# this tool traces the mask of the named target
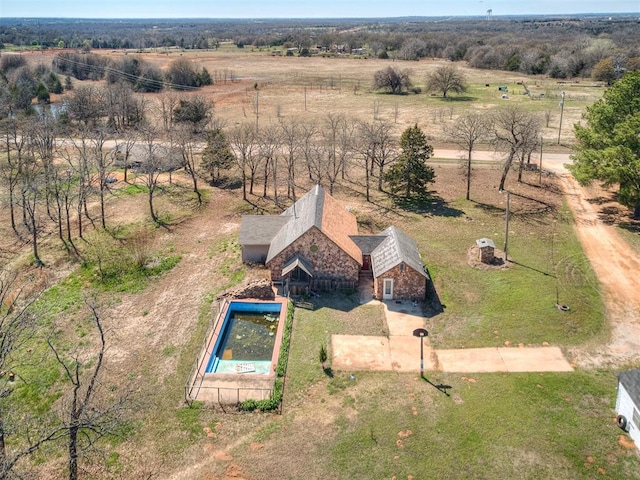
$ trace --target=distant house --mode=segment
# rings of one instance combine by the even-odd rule
[[[617,422],[618,426],[629,433],[630,437],[633,439],[636,445],[640,447],[640,369],[635,369],[622,372],[618,374],[618,388],[616,404]]]
[[[415,242],[395,227],[391,227],[377,235],[358,235],[356,218],[318,185],[278,216],[249,215],[243,217],[239,237],[243,261],[264,263],[269,270],[273,282],[284,286],[285,290],[293,294],[307,293],[311,290],[348,290],[356,288],[361,278],[373,277],[375,298],[390,299],[400,298],[418,300],[424,299],[428,277],[423,268],[422,261]]]
[[[176,148],[170,148],[161,144],[155,144],[150,147],[146,145],[140,144],[133,145],[128,152],[124,144],[120,144],[110,152],[114,160],[114,164],[118,167],[125,167],[134,169],[145,173],[150,168],[162,171],[171,171],[176,170],[184,166],[184,161],[181,152]]]

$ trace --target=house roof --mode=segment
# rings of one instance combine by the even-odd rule
[[[298,254],[296,254],[283,266],[282,273],[283,276],[295,269],[297,267],[301,269],[305,272],[310,276],[313,277],[313,268],[309,262],[302,256]]]
[[[381,235],[350,235],[350,237],[354,243],[358,246],[362,253],[366,255],[370,255],[373,250],[384,240],[388,237]]]
[[[267,263],[304,234],[314,227],[324,234],[334,243],[360,264],[362,263],[360,248],[348,237],[357,233],[357,224],[355,216],[344,208],[326,192],[320,185],[317,185],[279,216],[289,218],[272,238],[266,261]],[[260,226],[258,221],[254,228]]]
[[[269,245],[275,236],[292,217],[277,215],[245,215],[242,220],[239,237],[239,243],[242,245]]]
[[[620,372],[618,375],[619,383],[622,384],[636,406],[640,406],[640,369],[627,370],[629,371]]]
[[[421,257],[415,241],[398,229],[392,226],[381,232],[380,236],[386,237],[371,253],[373,274],[376,278],[403,262],[427,278],[428,276],[424,269]]]

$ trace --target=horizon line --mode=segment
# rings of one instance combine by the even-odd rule
[[[170,16],[162,17],[84,17],[28,16],[8,17],[0,16],[0,21],[7,20],[119,20],[198,20],[204,21],[213,20],[330,20],[357,20],[390,19],[425,19],[486,18],[486,15],[480,14],[474,15],[412,15],[390,16],[356,16],[334,17],[317,16],[309,17],[197,17],[174,17]],[[576,12],[572,13],[533,13],[511,14],[493,14],[491,19],[521,17],[556,17],[579,16],[640,16],[640,12]]]

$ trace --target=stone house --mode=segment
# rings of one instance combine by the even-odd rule
[[[634,369],[618,373],[618,389],[616,403],[617,423],[619,427],[628,432],[630,437],[634,440],[636,446],[640,446],[640,369]]]
[[[285,291],[294,294],[307,293],[312,290],[326,291],[333,290],[351,290],[356,288],[361,278],[373,278],[374,297],[381,299],[404,299],[421,300],[425,297],[427,276],[415,242],[395,227],[391,227],[377,235],[359,235],[356,218],[318,185],[278,216],[249,215],[242,218],[239,240],[242,250],[242,261],[263,263],[269,269],[272,283],[283,286]]]

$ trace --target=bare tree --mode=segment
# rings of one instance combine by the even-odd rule
[[[540,125],[538,118],[516,106],[511,106],[495,111],[493,119],[493,142],[496,148],[506,151],[506,158],[503,166],[503,170],[499,186],[499,190],[503,190],[508,173],[513,163],[514,159],[518,158],[522,161],[522,157],[533,142],[539,137]]]
[[[247,172],[247,168],[249,171],[249,178],[250,184],[249,193],[253,195],[253,188],[257,171],[260,165],[260,158],[257,154],[257,132],[254,125],[248,123],[239,125],[233,129],[230,135],[230,141],[232,146],[236,152],[236,161],[242,173],[243,189],[243,200],[247,200],[246,182]]]
[[[280,153],[280,140],[279,136],[280,130],[277,125],[272,125],[264,127],[259,131],[257,136],[259,161],[261,162],[263,169],[263,197],[267,197],[267,187],[269,175],[273,176],[274,200],[277,204],[278,198],[277,183],[278,161]]]
[[[57,222],[58,234],[60,239],[67,249],[70,247],[76,250],[72,237],[71,226],[71,212],[75,196],[73,188],[73,178],[71,170],[63,166],[54,167],[51,177],[51,191],[57,214]],[[63,235],[66,230],[66,237]]]
[[[491,128],[491,119],[488,117],[475,112],[471,112],[458,118],[454,125],[445,130],[451,142],[463,149],[467,154],[465,175],[467,180],[466,189],[466,199],[470,200],[470,191],[472,171],[472,153],[477,143],[487,139]]]
[[[84,238],[84,224],[83,220],[85,217],[90,220],[87,204],[91,193],[91,161],[92,149],[87,129],[80,129],[77,131],[69,134],[64,142],[59,143],[57,152],[66,162],[72,174],[72,180],[75,184],[76,193],[72,196],[75,198],[76,219],[79,238]]]
[[[70,119],[86,126],[95,126],[97,122],[105,113],[105,101],[103,93],[101,89],[91,86],[81,86],[73,90],[73,92],[66,100],[67,111]]]
[[[50,178],[53,167],[53,160],[55,148],[55,141],[57,130],[57,122],[50,113],[42,113],[26,122],[23,134],[26,138],[29,149],[34,157],[42,165],[44,178],[44,197],[47,213],[51,219],[55,221],[49,209],[50,203]]]
[[[128,172],[130,164],[130,156],[136,144],[139,140],[139,131],[134,129],[128,129],[125,133],[123,138],[115,139],[116,146],[114,150],[115,159],[113,160],[117,163],[122,162],[124,173],[124,181],[128,182]]]
[[[323,159],[320,162],[320,167],[322,171],[322,177],[327,178],[329,185],[330,194],[332,194],[339,175],[343,174],[348,157],[352,149],[353,123],[348,121],[343,115],[328,114],[325,120],[325,127],[322,131],[321,146]]]
[[[411,87],[412,83],[410,77],[411,73],[409,69],[402,70],[390,66],[386,68],[375,72],[373,82],[373,87],[376,91],[381,89],[393,94],[401,94],[407,91]]]
[[[319,128],[313,123],[306,123],[302,125],[301,141],[302,147],[302,152],[304,157],[308,175],[311,182],[318,185],[321,182],[322,174],[321,166],[322,162],[322,154],[318,150],[315,138]]]
[[[435,69],[432,73],[428,75],[426,82],[426,90],[429,92],[442,92],[443,97],[447,97],[448,92],[463,93],[467,90],[463,73],[459,69],[452,65],[445,65]]]
[[[15,208],[17,205],[17,200],[16,195],[23,162],[23,154],[25,147],[25,137],[22,133],[21,125],[14,116],[3,121],[2,125],[5,156],[6,163],[2,164],[0,171],[7,187],[10,219],[12,228],[17,237],[21,239],[21,235],[17,227],[15,215]]]
[[[152,127],[148,126],[141,131],[141,142],[144,149],[142,169],[144,173],[142,177],[148,193],[148,203],[150,215],[154,223],[161,223],[154,205],[154,196],[159,188],[159,179],[162,169],[161,147],[158,142],[157,137],[157,130]]]
[[[191,178],[193,187],[193,191],[196,195],[199,206],[203,204],[202,194],[198,187],[198,159],[200,155],[197,139],[191,129],[185,126],[177,132],[177,140],[178,148],[182,157],[184,171],[188,173]]]
[[[21,174],[20,193],[21,203],[23,214],[23,223],[27,230],[31,236],[31,242],[33,259],[33,263],[37,266],[43,266],[44,264],[39,256],[39,240],[38,236],[41,222],[39,208],[43,196],[44,184],[44,172],[41,164],[37,162],[34,156],[29,152],[24,162]]]
[[[179,100],[179,96],[176,92],[170,91],[164,91],[160,97],[160,109],[161,117],[163,121],[163,126],[165,131],[171,130],[173,125],[173,121],[174,111],[178,104]]]
[[[115,433],[123,420],[130,397],[129,392],[121,388],[119,393],[112,394],[102,387],[100,379],[103,374],[106,348],[106,340],[100,312],[93,300],[86,300],[85,303],[91,314],[91,320],[98,334],[97,357],[82,361],[79,351],[68,360],[63,358],[58,348],[49,339],[48,343],[63,372],[64,379],[72,385],[68,397],[63,403],[60,419],[64,428],[67,444],[69,480],[78,480],[78,463],[82,455],[97,444],[104,436]]]
[[[283,141],[284,156],[287,172],[287,197],[296,200],[295,185],[295,175],[296,159],[301,147],[300,136],[301,134],[298,120],[292,120],[288,122],[281,122],[280,124],[282,141]]]
[[[377,170],[378,183],[377,187],[378,191],[383,191],[383,185],[385,170],[397,157],[397,140],[393,134],[393,129],[391,124],[384,122],[361,122],[358,126],[358,133],[354,136],[358,139],[354,143],[354,149],[359,153],[365,164],[365,177],[366,199],[370,202],[370,196],[371,180],[374,175],[374,171]]]
[[[113,157],[105,152],[104,146],[109,137],[106,131],[102,128],[97,128],[87,132],[90,148],[90,156],[91,164],[89,170],[90,177],[89,184],[92,187],[97,188],[100,207],[100,217],[102,229],[106,228],[105,196],[109,189],[109,185],[107,181],[113,165]]]
[[[29,309],[31,302],[21,305],[24,290],[24,286],[17,286],[16,274],[3,269],[0,273],[0,372],[0,400],[6,398],[12,393],[15,376],[13,372],[19,361],[15,357],[15,353],[30,342],[35,332],[37,324],[35,317]],[[0,477],[5,478],[17,461],[16,453],[8,451],[5,439],[8,417],[8,413],[5,408],[0,408]]]

